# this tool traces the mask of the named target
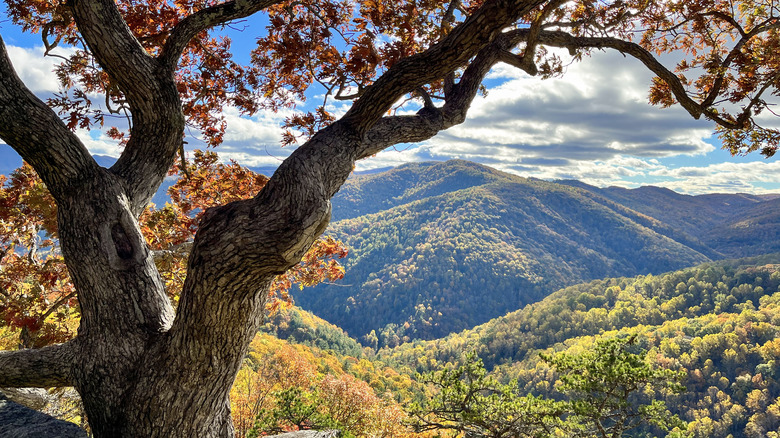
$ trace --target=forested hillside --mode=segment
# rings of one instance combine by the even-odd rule
[[[601,189],[576,181],[564,181],[561,183],[582,188],[600,198],[607,199],[653,218],[680,232],[699,240],[710,250],[715,257],[743,257],[780,251],[780,242],[777,238],[780,234],[780,199],[773,195],[760,196],[745,194],[710,194],[695,196],[680,194],[667,189],[655,187],[641,187],[637,189],[628,189],[617,187]]]
[[[563,289],[539,302],[475,328],[434,341],[419,341],[380,351],[378,357],[406,372],[423,372],[462,362],[467,352],[476,351],[488,368],[504,380],[515,376],[526,391],[548,395],[556,378],[547,365],[540,361],[538,353],[545,350],[579,352],[592,347],[595,337],[637,336],[637,344],[648,351],[647,359],[660,366],[686,372],[685,393],[664,397],[671,411],[689,423],[690,437],[763,437],[780,428],[780,266],[780,253],[755,258],[713,263],[660,275],[600,280]]]
[[[780,228],[775,218],[780,210],[780,201],[749,195],[720,195],[688,196],[653,187],[637,189],[599,189],[576,182],[562,184],[518,177],[466,161],[456,160],[442,163],[409,164],[380,174],[353,176],[333,200],[333,221],[327,233],[344,241],[350,250],[344,281],[335,285],[322,285],[295,295],[296,303],[339,326],[371,347],[394,346],[411,339],[432,339],[482,323],[536,301],[562,287],[599,278],[666,272],[735,254],[739,256],[764,254],[778,239],[768,238]]]
[[[296,307],[283,308],[269,316],[268,321],[261,327],[260,331],[286,341],[333,352],[340,355],[351,356],[359,358],[363,356],[363,346],[354,339],[350,337],[340,328],[322,319],[311,313]]]

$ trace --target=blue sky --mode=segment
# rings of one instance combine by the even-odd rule
[[[546,179],[578,179],[594,185],[634,187],[652,184],[691,194],[717,192],[780,193],[780,165],[777,158],[766,159],[757,154],[736,158],[722,150],[709,122],[694,120],[680,108],[661,109],[647,104],[647,89],[652,76],[640,63],[615,53],[596,52],[591,58],[569,66],[564,77],[541,81],[508,66],[497,66],[487,79],[488,95],[475,101],[464,124],[450,129],[421,144],[397,146],[358,163],[357,170],[384,168],[410,162],[457,158],[475,161],[512,173]],[[291,152],[290,148],[280,148],[281,122],[288,113],[262,113],[249,118],[240,116],[237,110],[227,109],[225,115],[229,125],[224,144],[217,150],[223,158],[231,158],[249,166],[275,166]],[[42,97],[58,90],[51,70],[56,58],[44,56],[39,35],[24,35],[7,20],[4,9],[0,5],[0,31],[17,71],[29,88]],[[242,32],[230,31],[237,53],[247,55],[253,41],[252,33],[262,31],[262,23],[256,20],[233,25]],[[94,154],[116,156],[121,151],[99,131],[77,133]],[[193,137],[189,142],[189,148],[204,148],[205,144]],[[346,112],[347,103],[329,108],[338,114]],[[315,90],[308,101],[322,102]]]

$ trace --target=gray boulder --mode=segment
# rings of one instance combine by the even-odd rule
[[[87,438],[86,432],[75,424],[57,419],[9,400],[0,392],[0,437],[7,438]]]

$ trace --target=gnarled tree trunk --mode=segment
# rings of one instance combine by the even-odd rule
[[[259,327],[272,278],[296,264],[325,228],[330,218],[330,199],[352,171],[355,162],[394,144],[422,140],[461,121],[485,74],[507,48],[521,39],[507,40],[500,31],[543,1],[490,1],[431,49],[400,61],[368,88],[345,117],[324,129],[287,158],[257,197],[209,210],[200,225],[188,263],[188,273],[177,311],[173,311],[136,220],[171,166],[182,141],[184,120],[174,78],[178,57],[190,38],[206,28],[254,13],[275,1],[231,1],[195,13],[175,27],[159,57],[151,57],[135,39],[111,0],[74,0],[68,4],[85,40],[103,68],[121,88],[131,108],[133,123],[129,142],[116,164],[108,170],[98,166],[78,138],[15,75],[0,40],[0,136],[36,169],[57,201],[61,246],[78,294],[82,317],[77,338],[63,345],[0,354],[0,386],[75,386],[81,395],[96,437],[230,437],[233,433],[227,396],[249,344]],[[457,84],[452,83],[444,107],[428,105],[415,116],[382,117],[396,100],[422,85],[446,77],[470,62]]]

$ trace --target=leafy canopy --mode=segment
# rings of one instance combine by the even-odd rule
[[[656,76],[649,90],[649,102],[663,106],[679,103],[696,119],[703,116],[715,122],[724,147],[736,154],[758,150],[769,157],[777,150],[780,133],[772,127],[772,107],[780,75],[778,55],[780,16],[777,3],[767,0],[667,0],[568,1],[540,1],[532,11],[504,32],[500,60],[532,74],[546,77],[563,73],[565,61],[557,48],[567,48],[573,60],[579,60],[595,49],[613,49],[641,60]],[[263,109],[280,110],[306,100],[312,85],[326,97],[312,112],[294,114],[287,119],[284,143],[293,143],[336,120],[325,107],[330,100],[356,100],[391,66],[434,45],[482,4],[482,0],[361,0],[351,1],[298,0],[274,2],[263,12],[266,25],[263,35],[246,35],[258,38],[247,63],[235,60],[229,39],[217,28],[199,33],[189,43],[179,61],[176,79],[189,125],[201,132],[211,146],[221,143],[227,126],[221,112],[227,105],[249,115]],[[67,5],[47,0],[6,0],[11,20],[29,32],[40,32],[48,53],[61,43],[77,48],[56,70],[63,90],[49,101],[73,129],[114,124],[107,116],[130,114],[123,96],[113,80],[98,66],[81,36]],[[213,0],[118,0],[118,6],[137,39],[151,56],[163,54],[174,27],[191,14],[221,3]],[[412,92],[406,99],[428,106],[449,98],[456,80],[466,71],[467,65]],[[117,139],[127,140],[124,132],[114,126],[107,131]],[[105,108],[97,107],[91,96],[105,94]],[[666,66],[658,60],[676,60],[673,66]],[[232,28],[241,29],[242,23],[232,23]]]

